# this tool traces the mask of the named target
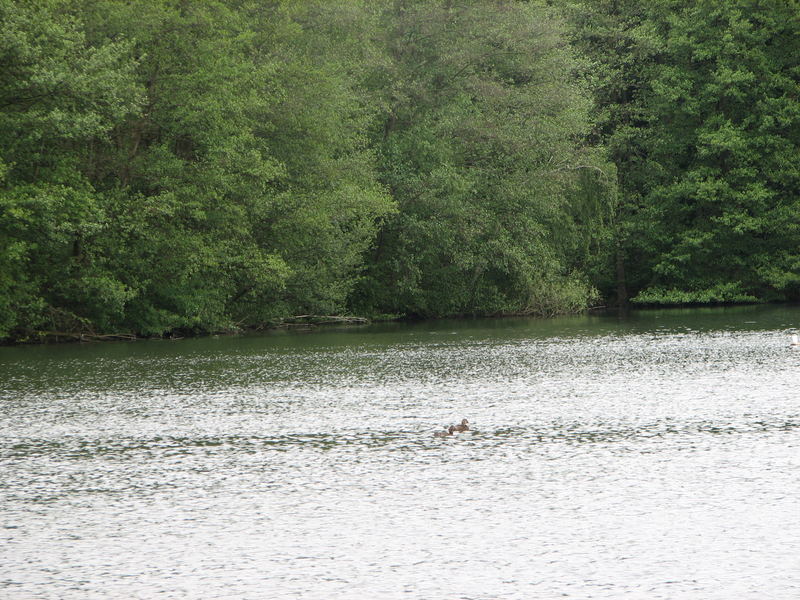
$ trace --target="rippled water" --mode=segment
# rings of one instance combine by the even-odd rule
[[[592,316],[547,321],[512,320],[381,326],[320,333],[0,350],[0,598],[498,599],[502,598],[795,599],[800,597],[800,350],[789,349],[789,335],[800,322],[800,308],[762,308],[647,312],[625,320]],[[475,431],[439,440],[432,433],[467,416]]]

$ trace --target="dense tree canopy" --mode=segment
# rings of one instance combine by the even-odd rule
[[[365,133],[370,115],[367,101],[356,93],[356,82],[338,56],[324,54],[301,25],[305,9],[259,3],[119,1],[41,3],[33,7],[3,0],[4,84],[2,258],[6,262],[0,292],[4,308],[0,332],[89,328],[157,333],[175,329],[211,330],[261,322],[297,311],[341,311],[381,218],[393,209],[393,203],[375,176],[374,160]]]
[[[582,309],[602,295],[608,300],[667,303],[796,299],[800,296],[800,103],[800,8],[795,0],[655,0],[645,3],[628,0],[210,0],[202,3],[177,0],[0,0],[0,340],[39,339],[52,333],[209,331],[258,326],[298,314],[386,313],[423,316],[487,314],[545,314]]]
[[[567,5],[576,45],[596,62],[597,83],[594,87],[597,142],[605,145],[618,168],[621,200],[615,228],[618,294],[642,303],[681,303],[799,299],[800,295],[800,102],[800,3],[781,0],[738,0],[724,3],[711,0],[656,0],[646,3],[623,0],[596,3],[588,0]],[[612,284],[601,276],[597,283],[610,292]]]
[[[380,43],[388,56],[375,75],[384,98],[378,139],[380,176],[400,208],[381,231],[362,290],[366,304],[419,315],[556,311],[585,305],[592,292],[580,270],[591,248],[602,238],[613,195],[613,169],[581,142],[587,130],[588,95],[577,75],[577,59],[563,42],[563,24],[550,12],[532,3],[487,3],[397,2],[383,12]]]
[[[648,255],[649,286],[640,292],[640,300],[663,297],[670,301],[746,300],[797,297],[800,289],[800,24],[797,3],[781,1],[673,2],[656,21],[664,31],[664,58],[654,70],[646,106],[654,122],[646,134],[651,163],[658,164],[658,176],[649,190],[643,217],[656,225]]]

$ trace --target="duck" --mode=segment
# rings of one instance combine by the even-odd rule
[[[439,431],[434,433],[434,437],[445,437],[452,436],[456,428],[457,427],[452,425],[445,431]]]
[[[469,425],[469,421],[466,418],[462,419],[461,424],[457,425],[454,426],[454,431],[459,432],[469,431],[470,430]]]

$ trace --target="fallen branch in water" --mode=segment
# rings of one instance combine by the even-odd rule
[[[299,315],[284,318],[277,326],[302,326],[330,324],[366,324],[370,323],[369,319],[362,317],[328,315]]]
[[[130,341],[138,339],[136,335],[131,333],[96,334],[81,332],[45,331],[40,331],[35,334],[40,338],[67,338],[79,341],[113,341],[128,340]]]

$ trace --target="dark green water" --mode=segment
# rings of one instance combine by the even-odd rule
[[[549,320],[515,319],[376,325],[313,333],[0,349],[0,598],[614,598],[795,599],[800,593],[800,351],[789,348],[790,335],[800,326],[800,308],[786,306],[649,311],[622,318],[594,315]],[[441,440],[432,433],[464,417],[472,421],[473,431]]]

